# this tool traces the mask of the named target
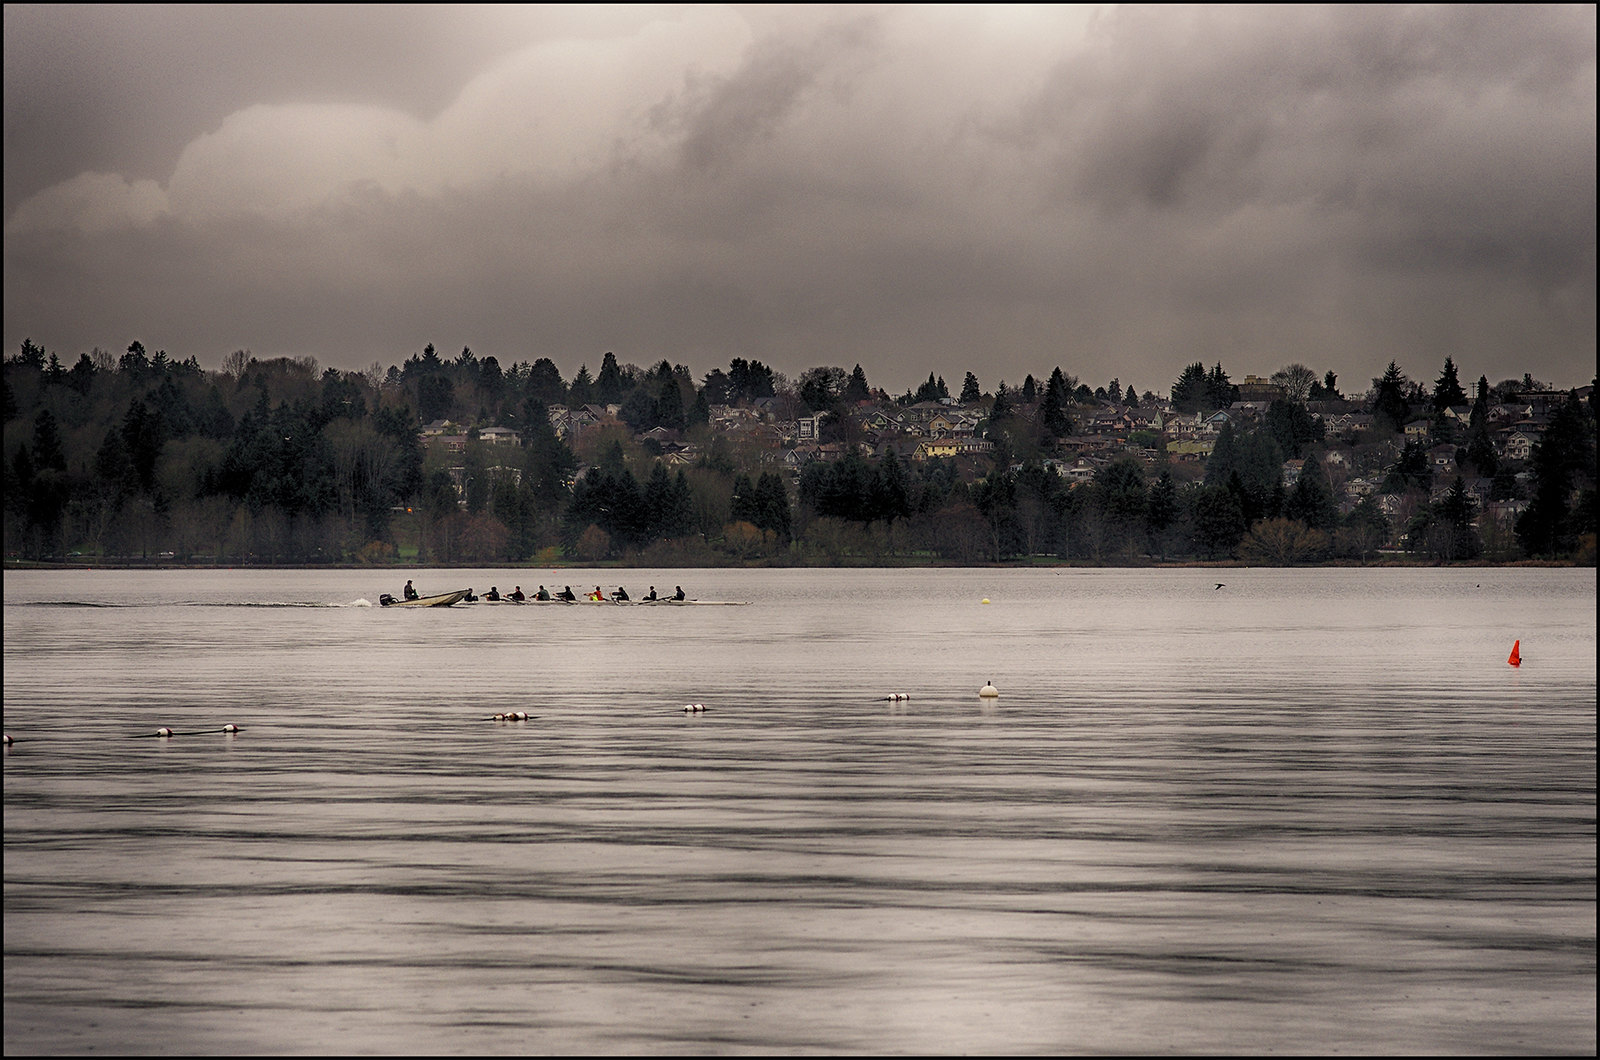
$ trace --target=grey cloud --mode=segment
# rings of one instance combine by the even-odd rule
[[[605,165],[540,173],[471,170],[466,152],[433,181],[325,180],[275,215],[235,215],[194,148],[182,176],[219,202],[205,217],[145,208],[140,227],[64,233],[7,224],[5,341],[30,336],[64,352],[136,339],[210,364],[233,348],[310,355],[342,368],[399,361],[428,342],[512,361],[550,355],[569,373],[609,350],[640,365],[666,358],[701,371],[750,355],[792,374],[819,363],[862,364],[872,382],[897,391],[933,373],[956,379],[973,369],[986,386],[1062,367],[1086,379],[1164,389],[1187,362],[1223,360],[1237,376],[1300,361],[1359,382],[1393,358],[1422,378],[1448,354],[1470,375],[1519,371],[1578,383],[1594,372],[1594,14],[1591,8],[1426,8],[1114,9],[1076,37],[1051,9],[761,9],[748,48],[703,62],[652,71],[640,128],[585,130],[595,143],[618,143]],[[547,81],[478,79],[471,92],[428,101],[376,89],[366,103],[430,148],[438,112],[479,131],[519,98],[486,96]],[[271,127],[293,148],[297,110],[276,110],[270,127],[239,108],[188,129],[181,149],[224,127],[259,152]],[[104,166],[120,178],[80,182],[68,191],[145,189],[135,166]],[[366,156],[354,151],[334,173],[360,175]],[[160,181],[174,182],[175,148]]]

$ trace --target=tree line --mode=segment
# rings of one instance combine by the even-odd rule
[[[854,407],[948,399],[945,381],[935,377],[895,399],[869,386],[863,368],[818,367],[792,382],[758,361],[735,358],[696,381],[684,365],[624,366],[611,352],[567,381],[548,358],[502,367],[494,357],[440,357],[433,346],[388,369],[320,370],[313,358],[257,358],[238,350],[215,372],[133,343],[118,357],[96,349],[70,366],[29,340],[4,364],[6,556],[172,558],[227,563],[500,563],[615,560],[656,564],[918,562],[1011,562],[1037,556],[1097,564],[1182,559],[1287,563],[1369,559],[1393,541],[1432,559],[1472,559],[1487,548],[1467,476],[1494,477],[1501,492],[1527,500],[1513,540],[1488,542],[1496,557],[1593,555],[1595,405],[1571,399],[1556,411],[1527,468],[1502,467],[1489,440],[1486,405],[1497,391],[1483,379],[1469,402],[1449,359],[1431,393],[1392,365],[1364,399],[1380,432],[1396,433],[1418,411],[1434,416],[1441,436],[1458,435],[1459,480],[1437,492],[1425,453],[1413,444],[1384,472],[1386,488],[1411,491],[1416,502],[1400,527],[1370,497],[1344,513],[1318,455],[1329,440],[1307,404],[1342,399],[1335,377],[1291,364],[1272,378],[1284,388],[1259,425],[1223,428],[1201,475],[1165,460],[1160,437],[1148,436],[1079,483],[1055,469],[1066,439],[1100,405],[1138,406],[1133,385],[1091,386],[1060,370],[985,394],[970,371],[959,390],[961,404],[981,410],[993,454],[987,463],[863,456],[854,443]],[[825,439],[845,442],[843,457],[780,474],[768,450],[712,428],[711,408],[775,402],[778,416],[821,415]],[[1228,407],[1239,392],[1222,367],[1189,365],[1171,385],[1172,405],[1187,413]],[[592,428],[566,443],[550,424],[549,406],[617,405],[621,423]],[[671,468],[641,435],[659,426],[697,443],[698,459]],[[422,445],[419,427],[443,419],[474,425],[460,455]],[[478,432],[489,425],[515,428],[519,446],[491,445]],[[1468,404],[1474,413],[1464,430],[1442,410]],[[1301,475],[1285,485],[1283,461],[1304,459]]]

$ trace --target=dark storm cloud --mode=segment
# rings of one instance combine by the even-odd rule
[[[792,375],[817,364],[863,365],[872,381],[898,391],[933,372],[957,380],[970,369],[988,386],[1061,367],[1099,385],[1112,377],[1162,391],[1189,362],[1222,360],[1236,378],[1299,360],[1359,388],[1393,357],[1415,377],[1431,377],[1447,353],[1470,375],[1523,372],[1574,385],[1594,374],[1595,20],[1592,7],[1211,9],[899,8],[604,9],[604,26],[583,24],[584,8],[541,9],[510,24],[501,9],[328,8],[317,43],[297,43],[312,23],[176,9],[162,17],[227,39],[188,79],[156,77],[142,107],[186,91],[222,100],[208,109],[171,105],[162,164],[93,135],[14,178],[11,155],[29,148],[56,100],[82,109],[99,88],[69,75],[13,108],[13,48],[102,57],[130,19],[69,18],[13,42],[7,7],[6,343],[30,336],[65,354],[132,341],[211,364],[233,348],[308,355],[340,368],[399,361],[428,342],[512,361],[550,355],[569,373],[609,350],[640,365],[666,358],[701,371],[754,355]],[[329,56],[366,30],[361,56],[344,76]],[[436,39],[426,50],[402,29],[419,17]],[[400,89],[408,63],[431,71]]]

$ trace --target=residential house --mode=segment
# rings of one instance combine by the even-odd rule
[[[1323,463],[1331,471],[1335,470],[1347,472],[1355,467],[1354,453],[1345,447],[1334,447],[1326,450],[1322,456]]]
[[[461,454],[465,452],[467,441],[467,435],[459,433],[437,433],[423,436],[421,440],[425,448],[429,450],[440,449],[452,454]]]
[[[1236,427],[1248,423],[1260,423],[1264,418],[1271,402],[1257,400],[1240,400],[1232,403],[1228,408]]]
[[[1499,452],[1502,457],[1510,460],[1525,461],[1531,458],[1533,449],[1537,439],[1532,433],[1521,430],[1512,430],[1506,434],[1499,444]]]
[[[1207,438],[1167,442],[1166,449],[1169,458],[1182,462],[1203,462],[1209,458],[1214,448],[1214,439]]]
[[[518,432],[509,428],[499,427],[488,427],[479,430],[479,439],[487,445],[508,445],[515,446],[520,444],[520,436]]]
[[[1437,445],[1428,451],[1428,461],[1436,481],[1439,476],[1456,474],[1458,469],[1456,454],[1456,445]]]
[[[927,439],[918,444],[913,456],[913,460],[922,461],[930,459],[949,458],[960,456],[980,456],[989,454],[993,449],[993,444],[987,440],[968,437],[961,438]]]

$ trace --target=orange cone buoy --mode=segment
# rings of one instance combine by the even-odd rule
[[[1508,664],[1514,667],[1520,667],[1521,662],[1520,649],[1520,638],[1514,642],[1514,645],[1508,658]]]

